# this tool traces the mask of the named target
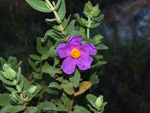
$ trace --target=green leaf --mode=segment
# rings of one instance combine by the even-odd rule
[[[38,37],[37,40],[37,44],[36,48],[39,53],[42,54],[46,54],[48,52],[48,48],[47,44],[41,41],[42,38]]]
[[[24,82],[24,84],[23,91],[27,91],[30,85],[27,79],[23,76],[22,77],[22,78]]]
[[[94,28],[98,27],[101,23],[103,21],[99,21],[95,23],[92,23],[89,28]]]
[[[33,61],[29,58],[28,57],[28,61],[31,66],[35,71],[39,72],[40,70],[40,68],[37,63]]]
[[[56,53],[57,53],[55,48],[53,47],[55,46],[51,46],[49,49],[48,53],[49,57],[55,57]]]
[[[101,55],[95,55],[93,56],[96,60],[97,61],[98,61],[104,57]]]
[[[91,94],[88,94],[86,97],[86,98],[92,105],[95,104],[95,103],[97,99],[97,97]]]
[[[1,109],[0,113],[15,113],[23,111],[26,107],[24,106],[6,106],[8,107],[3,107],[5,108]]]
[[[100,44],[96,46],[97,50],[108,50],[108,47],[102,44]]]
[[[93,39],[96,43],[97,44],[101,43],[101,39],[103,39],[103,36],[99,34],[95,36],[94,35]]]
[[[77,18],[77,20],[81,26],[82,25],[84,28],[85,26],[82,22],[79,14],[77,13],[73,16]]]
[[[64,106],[66,111],[68,111],[71,106],[72,106],[73,102],[74,101],[70,100],[69,99],[64,92],[63,95],[61,99],[63,100]],[[69,101],[68,102],[68,100],[69,100]]]
[[[18,86],[20,89],[21,91],[23,89],[24,85],[24,80],[21,79],[21,81],[18,85]]]
[[[101,16],[96,17],[92,17],[92,20],[96,22],[101,22],[104,18],[104,14],[99,15]]]
[[[16,92],[16,89],[15,88],[11,86],[6,84],[5,87],[5,88],[11,92]]]
[[[77,113],[90,113],[88,110],[81,106],[76,105],[74,108],[74,112]]]
[[[58,102],[54,104],[57,105],[56,111],[62,111],[60,112],[67,111],[62,103]]]
[[[34,60],[41,61],[42,61],[41,57],[36,55],[31,54],[30,57],[31,58]]]
[[[66,12],[66,9],[65,0],[62,0],[59,8],[56,10],[61,20],[63,20],[65,16]]]
[[[5,59],[4,59],[1,57],[0,56],[1,67],[6,63]]]
[[[69,79],[75,88],[77,88],[79,86],[80,80],[81,75],[80,74],[78,70],[76,69],[75,73],[71,76],[70,75]]]
[[[60,35],[59,37],[57,33],[56,35],[56,31],[55,33],[54,30],[48,30],[45,34],[44,38],[50,37],[57,41],[60,39]]]
[[[28,113],[37,113],[38,112],[38,108],[36,107],[31,106],[33,107],[28,107],[27,109]]]
[[[44,2],[40,0],[26,0],[27,3],[32,7],[37,10],[41,12],[48,13],[52,12],[52,10],[47,7],[45,2]]]
[[[37,107],[40,111],[40,109],[47,110],[56,110],[56,106],[52,103],[50,102],[44,102],[40,103]]]
[[[66,43],[66,41],[64,40],[60,40],[55,43],[55,48],[58,47],[59,44],[62,43]]]
[[[49,58],[49,55],[47,54],[43,54],[41,57],[42,60],[45,60]]]
[[[12,69],[17,70],[18,66],[17,68],[17,58],[15,57],[10,56],[8,59],[7,63],[10,64],[11,64],[12,68]]]
[[[89,81],[93,84],[91,85],[95,85],[99,83],[99,80],[97,75],[93,74],[90,76],[90,80]]]
[[[68,25],[68,24],[70,20],[71,15],[69,15],[68,19],[64,19],[62,23],[62,25],[64,29],[65,30]]]
[[[61,84],[62,87],[67,94],[72,95],[74,94],[74,89],[72,84],[70,83],[64,83],[66,84]]]
[[[10,103],[10,99],[9,98],[10,94],[0,94],[0,106],[4,106],[3,107],[11,105]]]
[[[55,17],[55,19],[45,19],[45,21],[49,24],[54,23],[57,24],[54,22],[60,23],[62,22],[58,21]]]
[[[94,45],[96,45],[96,42],[92,39],[88,38],[84,38],[81,40],[89,43],[90,43]]]
[[[100,66],[108,63],[105,61],[98,61],[98,62],[91,66],[91,68],[96,68],[94,67]]]
[[[75,20],[72,20],[68,26],[68,33],[70,33],[70,32],[75,30]]]
[[[0,80],[4,82],[4,83],[9,85],[14,86],[16,85],[16,82],[12,81],[10,81],[4,78],[4,75],[3,77],[1,70],[0,72]]]
[[[56,6],[53,8],[56,10],[59,8],[62,1],[63,0],[58,0]]]
[[[56,74],[61,74],[63,72],[59,70],[61,69],[60,68],[56,68],[52,66],[51,66],[47,69],[47,73],[49,73],[51,77],[55,77]]]
[[[68,33],[68,38],[69,38],[74,35],[81,36],[80,32],[75,30]]]
[[[61,89],[60,85],[56,82],[51,82],[48,87],[53,88]]]
[[[40,73],[33,73],[33,77],[36,79],[41,80],[42,78],[42,74]]]
[[[61,58],[56,57],[54,57],[54,68],[58,63],[59,65],[60,59]]]

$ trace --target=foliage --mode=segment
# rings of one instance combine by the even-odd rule
[[[66,12],[65,0],[58,0],[56,4],[54,1],[44,0],[46,1],[38,0],[26,0],[27,3],[36,10],[45,13],[54,13],[55,17],[50,19],[46,17],[45,21],[53,28],[47,31],[43,37],[37,37],[37,45],[36,47],[38,54],[33,54],[29,55],[28,61],[30,65],[33,69],[32,76],[30,81],[21,74],[21,66],[22,61],[18,62],[15,57],[9,57],[7,61],[1,57],[0,58],[1,65],[0,78],[3,83],[5,87],[10,93],[2,94],[0,96],[0,106],[2,106],[1,113],[10,112],[16,113],[18,112],[31,113],[50,112],[54,113],[57,112],[80,113],[86,113],[90,112],[99,113],[103,113],[106,102],[103,103],[103,99],[102,96],[98,97],[98,98],[91,94],[88,94],[89,90],[95,85],[99,83],[99,79],[98,78],[101,65],[106,64],[106,61],[103,61],[103,56],[98,52],[101,50],[106,50],[109,48],[101,43],[102,38],[104,37],[99,34],[95,36],[90,36],[90,29],[98,27],[101,23],[105,15],[100,14],[100,10],[97,4],[94,8],[90,1],[86,3],[83,12],[87,20],[83,18],[78,14],[74,15],[76,19],[70,21],[70,15],[67,19],[65,16]],[[97,55],[92,55],[93,62],[91,68],[85,71],[78,68],[76,68],[74,73],[70,74],[70,75],[63,72],[62,67],[62,59],[60,59],[56,49],[60,44],[65,43],[73,36],[83,36],[82,43],[89,43],[98,50]],[[77,101],[81,95],[87,98],[85,106],[82,106],[83,102]]]

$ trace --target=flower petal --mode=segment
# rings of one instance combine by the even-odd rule
[[[88,55],[82,55],[78,58],[77,65],[78,66],[80,70],[86,70],[91,68],[91,65],[93,61],[93,58]]]
[[[77,46],[81,45],[82,38],[83,37],[79,36],[73,35],[75,36],[70,37],[68,41],[66,42],[69,44],[74,45],[72,46]]]
[[[67,74],[72,74],[75,70],[76,65],[77,63],[77,59],[75,59],[70,56],[69,56],[63,61],[62,66],[63,71]]]
[[[60,45],[56,48],[56,52],[57,51],[60,58],[64,58],[70,55],[71,53],[71,47],[68,45],[64,43],[63,43],[59,44]]]
[[[96,55],[97,54],[97,50],[95,46],[92,44],[85,42],[87,43],[82,44],[80,48],[80,50],[88,55]]]

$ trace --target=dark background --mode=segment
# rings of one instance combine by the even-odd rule
[[[100,83],[94,92],[97,95],[104,94],[104,100],[108,102],[108,103],[105,109],[105,113],[150,113],[150,1],[148,0],[90,0],[94,5],[99,4],[103,14],[105,14],[105,18],[101,26],[93,30],[92,35],[100,33],[104,36],[103,43],[109,47],[109,50],[102,52],[106,61],[108,61],[108,64],[102,67],[103,73],[100,77]],[[52,16],[54,15],[41,13],[33,9],[23,0],[0,0],[0,56],[6,59],[10,56],[16,56],[18,59],[23,61],[22,68],[24,68],[24,73],[29,74],[31,69],[30,68],[27,59],[29,54],[36,53],[35,47],[36,45],[36,38],[39,36],[44,36],[44,34],[50,27],[46,23],[44,18]],[[67,11],[67,15],[72,14],[78,13],[83,16],[82,12],[84,5],[87,0],[66,0]],[[4,90],[0,85],[0,92],[1,94]]]

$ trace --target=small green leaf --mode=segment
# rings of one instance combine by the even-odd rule
[[[12,67],[11,68],[15,70],[17,70],[18,66],[17,68],[17,58],[15,57],[10,56],[8,59],[7,64],[11,64]]]
[[[75,73],[71,76],[70,75],[69,79],[75,88],[77,88],[79,86],[80,80],[81,75],[80,74],[78,70],[76,69]]]
[[[56,53],[57,53],[55,48],[53,47],[55,46],[51,46],[49,49],[48,53],[49,57],[55,57]]]
[[[56,110],[56,106],[52,103],[50,102],[44,102],[40,103],[37,107],[40,111],[40,109],[47,110]]]
[[[66,9],[65,0],[62,0],[60,6],[56,11],[57,11],[59,16],[61,20],[63,20],[66,14]]]
[[[1,56],[0,58],[1,66],[0,67],[1,67],[6,63],[5,58],[4,60]]]
[[[74,94],[74,89],[72,84],[70,83],[64,83],[66,84],[61,84],[62,87],[67,94],[72,95]]]
[[[96,17],[92,17],[92,20],[95,22],[101,22],[104,18],[104,14],[99,15],[101,16]]]
[[[81,40],[89,43],[90,43],[94,45],[96,45],[96,42],[92,39],[88,38],[84,38]]]
[[[33,77],[36,79],[41,80],[42,78],[42,74],[40,73],[33,73]]]
[[[97,44],[101,43],[101,39],[103,39],[103,36],[99,34],[95,36],[94,35],[93,39],[96,43]]]
[[[98,27],[101,23],[103,21],[99,21],[95,23],[92,23],[89,28],[94,28]]]
[[[48,48],[47,44],[41,41],[41,39],[43,38],[39,37],[37,39],[37,44],[36,48],[39,53],[42,54],[46,54],[48,52]]]
[[[64,19],[62,23],[62,25],[64,29],[65,30],[68,25],[68,24],[70,20],[71,15],[69,15],[68,19]]]
[[[37,113],[38,112],[38,108],[36,107],[31,106],[33,107],[28,107],[27,109],[28,113]]]
[[[5,88],[11,92],[16,92],[16,89],[15,88],[11,86],[6,84],[5,87]]]
[[[80,32],[75,30],[68,33],[68,38],[69,38],[74,35],[81,36]]]
[[[97,50],[108,50],[108,47],[102,44],[100,44],[96,46]]]
[[[84,28],[85,26],[82,22],[80,17],[78,13],[77,13],[73,16],[77,18],[77,20],[81,26],[82,25]]]
[[[8,107],[3,107],[5,108],[1,109],[0,113],[15,113],[23,111],[26,107],[24,106],[6,106]]]
[[[24,84],[23,91],[27,91],[30,85],[27,79],[23,76],[22,77],[22,78],[24,82]]]
[[[70,32],[75,30],[75,20],[72,20],[68,26],[68,33],[70,33]]]
[[[28,57],[28,61],[31,66],[35,71],[39,72],[40,70],[40,68],[37,63],[33,61],[29,58]]]
[[[0,106],[4,106],[3,107],[11,105],[10,103],[10,99],[9,98],[10,94],[0,94]]]
[[[61,89],[60,85],[56,82],[51,82],[48,87],[53,88]]]
[[[77,113],[90,113],[88,110],[81,106],[76,105],[74,108],[74,112]]]
[[[58,0],[56,6],[55,5],[54,10],[57,10],[59,8],[62,1],[63,0]]]
[[[45,19],[45,21],[49,24],[54,23],[52,22],[62,23],[56,19]]]
[[[59,44],[61,43],[65,43],[67,41],[63,40],[60,40],[55,43],[55,48],[58,47]]]
[[[47,69],[47,73],[50,74],[51,77],[55,77],[56,74],[61,74],[62,72],[61,73],[60,68],[56,68],[52,66],[51,66]]]
[[[60,35],[59,37],[58,34],[55,34],[57,33],[53,30],[48,30],[45,34],[44,38],[50,37],[57,41],[60,39]]]
[[[49,58],[49,55],[47,54],[43,54],[41,57],[42,60],[45,60]]]
[[[1,70],[0,72],[0,80],[1,80],[6,84],[13,86],[17,85],[16,84],[16,82],[12,81],[10,81],[4,78],[4,75],[3,77]]]
[[[100,66],[108,63],[105,61],[98,61],[98,62],[91,66],[91,68],[96,68],[94,67]]]
[[[40,0],[26,0],[27,3],[32,7],[37,10],[41,12],[48,13],[52,12],[52,10],[47,7],[45,2],[44,2]]]
[[[42,61],[41,57],[36,55],[31,54],[30,57],[31,58],[34,60],[41,61]]]
[[[91,85],[95,85],[99,83],[99,80],[97,75],[93,74],[90,76],[90,80],[89,81],[93,84]]]
[[[86,97],[86,98],[92,105],[95,104],[95,103],[97,99],[97,97],[91,94],[88,94]]]

